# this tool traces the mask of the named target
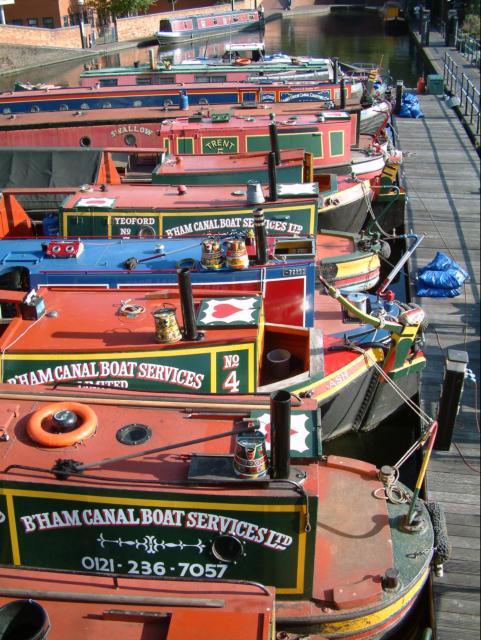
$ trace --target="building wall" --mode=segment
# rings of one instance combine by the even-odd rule
[[[78,23],[69,27],[63,27],[63,16],[68,16],[68,7],[76,5],[76,0],[38,0],[34,3],[30,0],[16,0],[16,5],[6,5],[5,16],[8,24],[17,17],[26,25],[27,19],[37,17],[40,27],[14,26],[10,24],[0,26],[0,43],[5,43],[62,48],[81,48],[80,31]],[[168,11],[158,13],[118,19],[117,24],[118,42],[124,42],[150,38],[158,30],[160,19],[175,15],[191,15],[194,8],[196,14],[211,13],[214,5],[200,7],[195,4],[201,2],[205,5],[206,0],[178,0],[177,7],[186,3],[192,4],[191,8],[179,9],[174,12]],[[55,29],[40,28],[43,18],[52,15],[47,13],[56,10]],[[256,0],[235,0],[235,9],[252,8],[256,7]],[[90,24],[83,23],[84,38],[88,42],[92,29]],[[215,5],[215,10],[223,10],[232,7],[230,3]],[[36,9],[38,16],[32,15],[30,5],[37,5],[42,8]],[[6,11],[15,7],[16,13]],[[164,0],[160,4],[166,5],[171,3]]]
[[[64,17],[70,14],[74,15],[78,12],[76,0],[15,0],[15,4],[5,6],[5,17],[7,22],[10,23],[14,20],[22,20],[22,26],[28,26],[28,19],[37,19],[37,27],[44,27],[44,18],[53,18],[53,27],[64,27]]]

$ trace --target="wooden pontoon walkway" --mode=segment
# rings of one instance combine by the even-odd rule
[[[446,106],[444,99],[423,94],[419,100],[425,119],[396,119],[396,126],[404,155],[404,176],[409,196],[406,226],[418,234],[427,233],[411,262],[411,272],[414,277],[418,268],[428,263],[439,250],[451,256],[469,272],[470,279],[459,297],[448,299],[421,298],[417,300],[427,312],[431,324],[426,333],[428,365],[422,381],[421,395],[423,407],[431,416],[436,416],[447,348],[468,351],[469,367],[480,381],[480,329],[479,306],[480,260],[479,222],[480,218],[480,167],[479,158],[455,112]],[[427,480],[428,498],[443,504],[454,554],[445,567],[445,577],[434,580],[434,589],[438,640],[468,640],[479,638],[480,618],[480,489],[479,480],[480,446],[479,425],[476,410],[479,387],[466,378],[460,411],[456,423],[453,443],[449,452],[434,452]]]

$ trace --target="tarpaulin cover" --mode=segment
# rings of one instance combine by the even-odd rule
[[[397,117],[414,118],[423,118],[424,115],[420,108],[419,101],[418,97],[414,94],[410,93],[404,93],[402,99],[400,110]]]
[[[99,149],[41,148],[1,148],[0,153],[0,190],[7,188],[77,187],[83,184],[91,184],[97,181],[103,151]],[[26,210],[38,209],[43,210],[58,206],[64,199],[66,195],[55,195],[40,194],[34,195],[19,196],[18,200]]]
[[[437,252],[435,258],[427,265],[419,269],[417,281],[416,292],[417,296],[432,297],[455,297],[460,294],[460,288],[469,276],[465,270],[451,258],[441,252]]]

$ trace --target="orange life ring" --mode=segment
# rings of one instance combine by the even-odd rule
[[[97,426],[97,417],[94,411],[87,405],[75,402],[57,402],[59,403],[48,404],[31,414],[27,422],[27,434],[36,442],[47,447],[64,447],[73,445],[89,438],[95,433]],[[81,419],[81,423],[77,428],[65,433],[54,433],[46,430],[44,423],[47,418],[52,418],[53,415],[60,410],[69,410],[73,412]]]
[[[235,64],[242,65],[247,65],[251,63],[251,60],[248,58],[239,58],[235,60]]]

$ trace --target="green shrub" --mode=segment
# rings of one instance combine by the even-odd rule
[[[480,37],[480,16],[473,14],[466,15],[462,26],[462,30],[475,37],[478,38]]]

